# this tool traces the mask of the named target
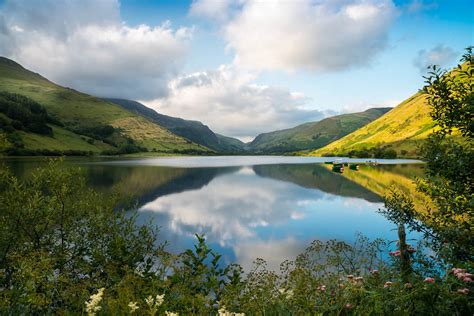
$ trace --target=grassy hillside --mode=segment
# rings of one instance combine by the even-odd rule
[[[24,144],[25,149],[70,150],[85,150],[94,152],[111,151],[121,148],[128,148],[132,147],[150,151],[171,152],[209,152],[208,148],[194,143],[184,138],[174,134],[165,128],[141,116],[131,112],[113,103],[54,84],[43,77],[24,68],[20,65],[6,58],[0,57],[0,92],[5,92],[22,95],[38,103],[46,109],[48,115],[52,120],[53,135],[47,136],[27,131],[23,131],[16,133]],[[7,138],[7,131],[2,130],[0,139]],[[14,146],[10,140],[10,144],[0,143],[3,148]]]
[[[391,109],[389,108],[374,108],[358,113],[345,114],[327,118],[317,122],[306,123],[292,128],[258,135],[248,146],[251,151],[258,152],[280,153],[298,151],[322,147],[352,132],[376,119]]]
[[[378,147],[384,147],[394,149],[399,155],[407,157],[417,157],[417,147],[432,131],[434,124],[429,114],[430,110],[425,98],[422,94],[416,94],[403,102],[392,110],[376,120],[352,133],[324,147],[311,152],[310,155],[326,155],[331,154],[338,155],[342,155],[346,154],[352,150],[365,150]]]
[[[226,152],[230,153],[243,151],[244,143],[234,138],[216,134],[207,126],[198,121],[186,120],[161,114],[153,110],[138,102],[130,100],[109,98],[105,100],[119,105],[132,112],[140,115],[166,128],[175,134],[190,140],[191,141],[219,152]]]

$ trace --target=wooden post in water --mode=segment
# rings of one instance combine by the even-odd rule
[[[399,247],[400,255],[401,269],[402,279],[404,283],[408,283],[411,275],[412,274],[412,270],[410,257],[410,253],[408,250],[409,247],[406,242],[406,235],[405,228],[403,224],[399,224],[398,227]]]

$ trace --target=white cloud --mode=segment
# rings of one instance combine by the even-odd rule
[[[234,0],[193,0],[190,9],[190,15],[208,18],[220,21],[223,21],[229,18],[230,10],[239,2]]]
[[[240,6],[231,8],[223,3],[219,9],[208,5],[216,1],[204,0],[194,1],[190,12],[195,12],[200,8],[201,15],[210,17],[220,14],[229,18],[222,22],[222,31],[229,47],[235,51],[237,64],[259,69],[294,71],[299,69],[314,71],[335,71],[368,64],[386,46],[388,30],[397,14],[397,10],[391,0],[348,0],[326,1],[301,0],[293,1],[265,1],[251,0],[243,1]]]
[[[240,70],[236,66],[223,65],[215,70],[195,73],[183,76],[171,81],[169,88],[170,93],[167,97],[146,103],[151,107],[164,114],[199,120],[205,122],[216,132],[248,140],[259,133],[269,131],[269,127],[273,130],[292,127],[300,123],[322,119],[325,115],[321,111],[307,109],[311,100],[300,93],[292,92],[285,88],[253,84],[255,74]]]
[[[436,65],[442,67],[448,67],[456,58],[458,54],[451,48],[443,45],[439,45],[428,50],[423,49],[418,51],[418,53],[413,62],[414,66],[418,68],[421,73],[427,73],[427,66]]]
[[[40,73],[54,81],[95,95],[147,99],[166,95],[168,79],[176,75],[189,49],[189,40],[192,30],[184,28],[173,29],[169,22],[156,26],[141,25],[134,27],[125,24],[120,20],[119,3],[115,0],[95,1],[91,0],[75,1],[52,1],[34,2],[33,1],[7,1],[0,13],[4,18],[0,20],[0,53],[14,59],[26,67]]]

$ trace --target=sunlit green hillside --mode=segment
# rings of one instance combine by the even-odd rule
[[[323,155],[327,154],[342,155],[354,150],[361,150],[379,147],[388,147],[396,150],[399,156],[412,157],[417,156],[417,147],[432,131],[434,124],[429,114],[430,110],[424,96],[420,94],[416,94],[390,111],[374,121],[350,134],[324,147],[311,152],[310,155]]]
[[[195,144],[184,138],[176,135],[159,125],[139,115],[133,113],[117,105],[77,91],[54,84],[43,77],[24,68],[13,61],[6,58],[0,57],[0,92],[7,92],[21,95],[35,101],[45,108],[48,114],[57,124],[52,124],[53,134],[48,136],[21,130],[17,133],[20,137],[25,149],[32,150],[74,150],[100,152],[130,145],[150,151],[167,152],[211,152],[206,147]],[[15,146],[3,130],[0,140],[1,149]],[[102,137],[95,137],[97,129],[111,129]]]

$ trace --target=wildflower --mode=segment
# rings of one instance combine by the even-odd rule
[[[130,307],[130,312],[133,313],[137,310],[139,309],[139,307],[137,303],[138,302],[130,302],[128,305],[129,309]]]
[[[363,281],[363,277],[359,276],[360,277],[355,277],[355,279],[353,280],[358,281]]]
[[[89,316],[94,316],[97,312],[101,310],[101,306],[99,306],[100,303],[103,297],[103,294],[105,290],[104,288],[100,288],[96,294],[91,295],[89,301],[86,302],[86,311]]]
[[[178,313],[171,312],[167,311],[165,311],[165,315],[168,316],[178,316]]]
[[[155,301],[155,302],[157,306],[161,306],[163,304],[164,300],[165,294],[161,294],[163,295],[157,295]]]
[[[457,292],[461,294],[467,295],[468,294],[470,290],[468,288],[464,288],[462,289],[458,289]]]
[[[463,277],[463,279],[462,280],[467,283],[468,283],[472,282],[472,278],[470,277]]]
[[[352,275],[348,275],[347,277],[348,279],[352,279],[355,277]]]
[[[387,288],[389,287],[394,283],[390,281],[386,281],[384,285],[384,288]]]
[[[349,303],[347,303],[346,305],[345,303],[345,308],[348,309],[352,309],[353,307],[353,305]]]
[[[326,290],[326,286],[324,285],[322,285],[318,287],[317,290],[322,291],[320,292],[325,292]]]
[[[394,256],[399,257],[401,254],[400,250],[395,250],[397,251],[390,251],[389,254],[390,255]]]
[[[154,307],[153,306],[155,303],[155,301],[151,295],[146,298],[145,299],[146,304],[150,307]]]
[[[236,313],[230,312],[226,310],[225,306],[222,306],[218,311],[218,315],[221,316],[245,316],[245,314],[243,313]]]
[[[375,269],[370,272],[373,274],[378,274],[379,271]]]
[[[416,249],[412,247],[410,247],[406,250],[410,253],[415,253],[416,251]]]
[[[424,279],[424,282],[429,283],[434,283],[435,281],[435,279],[430,277],[428,277]]]
[[[462,273],[466,273],[466,269],[458,268],[453,268],[452,270],[453,274],[457,276],[458,274]]]
[[[280,289],[279,290],[279,291],[281,294],[286,296],[286,299],[290,299],[292,298],[294,293],[293,294],[293,290],[287,290],[282,288]]]
[[[411,283],[408,283],[404,284],[404,286],[406,289],[410,289],[414,287],[413,286]]]

